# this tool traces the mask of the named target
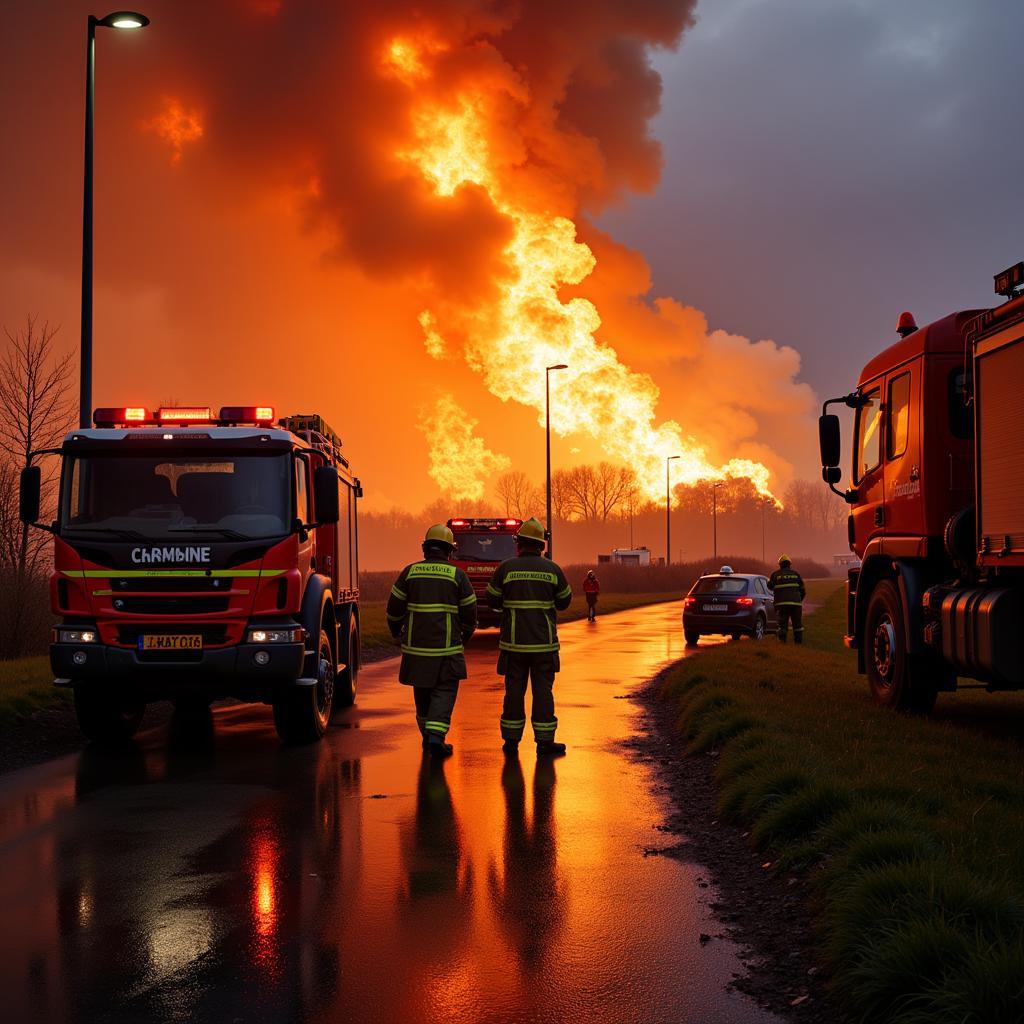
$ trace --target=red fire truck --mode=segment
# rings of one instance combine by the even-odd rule
[[[487,600],[486,589],[498,565],[505,559],[516,556],[515,535],[522,523],[519,518],[452,518],[447,524],[455,536],[456,548],[452,561],[467,573],[477,597],[478,622],[482,625],[497,625],[500,619],[499,615],[491,611]]]
[[[49,652],[57,686],[71,687],[82,732],[100,742],[122,740],[136,732],[146,704],[160,699],[195,707],[225,696],[271,704],[279,736],[290,743],[320,739],[334,711],[354,702],[360,657],[358,590],[357,500],[362,492],[333,430],[318,416],[289,416],[276,423],[272,407],[223,407],[215,417],[207,407],[96,409],[93,429],[76,430],[51,452],[62,460],[57,519],[51,524],[39,524],[41,467],[26,468],[21,481],[21,519],[54,533],[53,609],[59,620]]]
[[[939,691],[956,689],[958,675],[981,681],[989,691],[1024,688],[1024,294],[1024,262],[996,276],[996,292],[1008,301],[992,309],[959,311],[915,331],[911,321],[902,339],[867,363],[854,392],[825,402],[819,424],[823,479],[850,504],[849,545],[863,563],[849,572],[847,645],[856,649],[860,671],[866,673],[874,698],[883,705],[913,711],[929,711]],[[840,420],[827,409],[838,402],[854,410],[852,487],[840,492]]]

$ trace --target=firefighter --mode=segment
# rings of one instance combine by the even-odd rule
[[[806,588],[800,574],[793,570],[789,556],[784,554],[779,559],[779,569],[773,572],[767,584],[774,595],[774,603],[778,619],[777,635],[780,642],[787,643],[788,622],[792,622],[795,644],[801,644],[803,639],[802,604],[806,594]]]
[[[448,527],[440,524],[429,527],[423,543],[423,559],[404,568],[392,588],[387,607],[387,620],[392,635],[401,641],[402,657],[398,681],[414,688],[417,723],[423,738],[423,747],[434,757],[447,757],[454,749],[446,741],[460,681],[468,675],[463,646],[476,629],[476,598],[469,580],[464,571],[448,561],[455,547],[454,535]]]
[[[571,602],[572,591],[561,568],[542,554],[546,539],[544,527],[536,518],[523,522],[516,535],[517,556],[500,564],[487,588],[490,607],[502,613],[497,671],[505,677],[505,697],[500,725],[506,753],[516,753],[525,728],[525,695],[528,683],[532,688],[532,724],[538,755],[564,754],[566,745],[555,741],[557,722],[552,691],[556,674],[560,668],[556,618],[556,610],[565,610]]]
[[[596,617],[596,607],[600,590],[600,583],[593,570],[587,572],[583,582],[583,589],[587,603],[588,621],[595,621]]]

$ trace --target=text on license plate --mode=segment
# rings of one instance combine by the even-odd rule
[[[138,639],[138,649],[142,651],[166,651],[189,650],[201,650],[203,645],[201,635],[140,635]]]
[[[702,605],[702,610],[706,612],[723,612],[728,611],[728,605],[723,603],[706,603]]]

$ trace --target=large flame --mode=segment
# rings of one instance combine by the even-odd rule
[[[440,197],[449,197],[468,185],[484,189],[494,207],[512,223],[512,237],[505,254],[510,274],[500,282],[498,301],[467,312],[466,358],[496,397],[511,399],[544,412],[546,367],[565,362],[569,368],[552,374],[552,428],[560,435],[577,433],[592,436],[609,456],[634,468],[643,491],[654,500],[664,493],[666,458],[678,455],[671,470],[674,483],[692,483],[702,479],[749,478],[758,491],[769,496],[769,471],[761,462],[735,458],[720,466],[711,463],[704,448],[674,421],[655,422],[659,390],[651,376],[631,370],[610,346],[594,339],[602,320],[594,303],[581,297],[563,301],[558,289],[579,284],[591,274],[597,262],[590,248],[578,240],[574,220],[551,211],[537,190],[511,188],[489,143],[491,120],[516,103],[525,106],[524,83],[508,76],[501,82],[501,102],[496,102],[494,81],[483,82],[478,90],[465,87],[448,103],[421,85],[432,76],[431,60],[442,48],[402,38],[391,41],[382,60],[383,68],[412,92],[412,141],[397,154],[421,173]],[[443,315],[429,308],[420,317],[428,352],[439,358],[444,354]],[[424,428],[433,444],[441,445],[441,435]],[[473,460],[473,447],[460,458]]]

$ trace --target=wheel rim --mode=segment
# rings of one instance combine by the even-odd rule
[[[891,687],[895,668],[896,635],[891,618],[886,612],[879,620],[876,626],[873,642],[873,656],[876,675],[881,686],[885,688]]]
[[[334,686],[334,670],[331,663],[329,649],[321,649],[318,667],[316,694],[317,709],[321,717],[327,713],[332,703]]]
[[[763,639],[765,631],[764,619],[758,618],[755,625],[755,638],[759,640]]]

